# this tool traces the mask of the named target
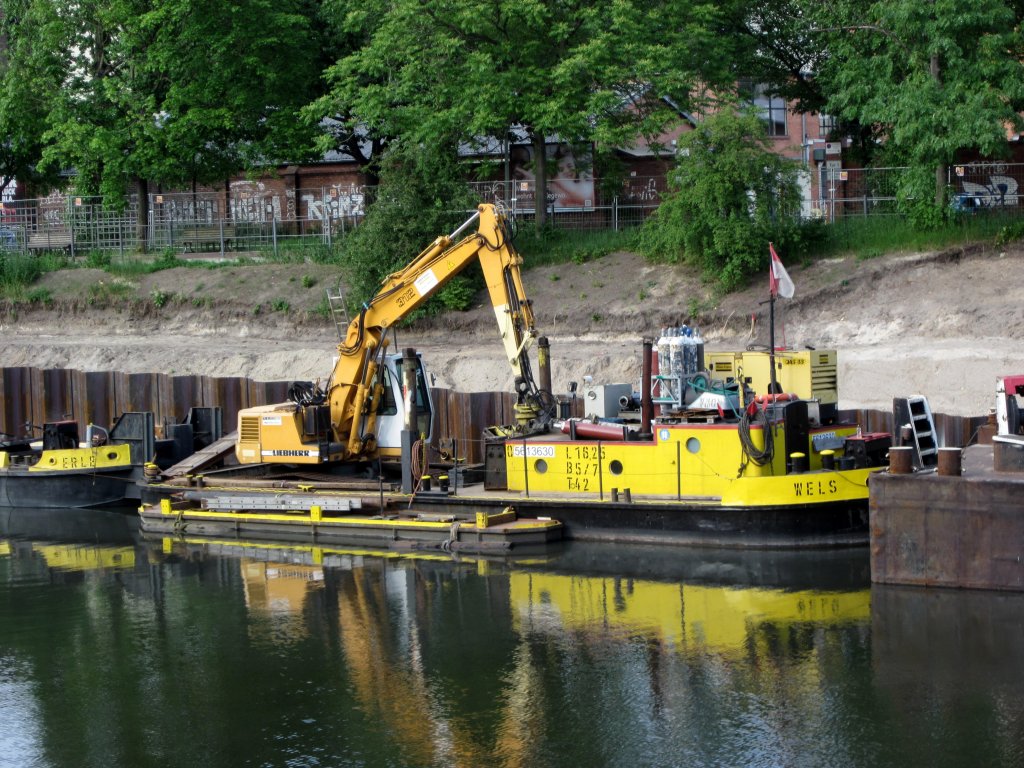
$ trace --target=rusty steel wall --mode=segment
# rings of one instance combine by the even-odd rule
[[[219,378],[204,376],[171,376],[159,373],[84,372],[72,369],[39,369],[21,367],[0,369],[0,432],[17,437],[27,436],[40,437],[43,423],[50,421],[77,420],[81,435],[90,422],[108,429],[120,414],[127,411],[153,411],[157,426],[183,422],[192,406],[219,406],[223,409],[225,430],[233,430],[237,411],[247,406],[285,401],[288,382],[254,382],[245,378]]]
[[[977,442],[979,430],[988,422],[988,416],[965,417],[938,413],[932,415],[935,425],[937,442],[939,446],[964,447]],[[882,432],[899,437],[895,430],[893,413],[877,410],[856,410],[839,410],[838,419],[843,422],[859,424],[863,432]]]
[[[33,425],[28,434],[39,437],[44,421],[77,420],[82,431],[90,422],[106,428],[124,411],[153,411],[158,426],[183,421],[192,406],[221,406],[225,430],[229,432],[236,428],[237,411],[251,406],[286,401],[289,382],[257,382],[242,377],[174,376],[158,373],[83,372],[72,369],[40,369],[21,367],[0,369],[0,432],[20,437],[26,434],[26,425]],[[436,388],[431,390],[436,412],[433,441],[436,446],[442,438],[456,438],[458,457],[474,464],[484,461],[484,432],[490,426],[515,424],[514,395],[502,392],[466,393]],[[973,442],[979,428],[987,421],[985,417],[965,418],[935,414],[936,429],[942,445],[964,446]],[[867,410],[845,410],[838,413],[841,420],[858,422],[865,432],[893,432],[892,413]],[[581,401],[577,400],[575,416],[580,416]]]
[[[485,393],[461,393],[445,389],[433,388],[431,393],[436,412],[433,439],[433,444],[438,445],[440,439],[454,439],[458,442],[455,448],[457,457],[471,464],[482,463],[484,459],[484,432],[489,426],[510,424],[514,422],[513,410],[515,402],[514,396],[508,393],[495,392]]]
[[[90,422],[108,429],[120,414],[126,411],[153,411],[158,429],[164,425],[183,421],[192,406],[218,406],[222,408],[225,432],[236,430],[237,411],[251,406],[286,401],[289,382],[257,382],[242,377],[174,376],[158,373],[129,374],[114,372],[85,372],[69,369],[2,368],[0,372],[0,432],[19,437],[27,435],[39,438],[44,421],[77,420],[82,435]],[[461,393],[435,388],[432,393],[436,411],[433,439],[436,445],[441,438],[454,438],[458,441],[457,456],[471,463],[481,463],[484,458],[484,431],[488,426],[514,424],[514,396],[507,393]]]

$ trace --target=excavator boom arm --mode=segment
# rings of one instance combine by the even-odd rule
[[[344,347],[355,351],[359,345],[360,334],[370,329],[387,329],[419,307],[474,260],[479,260],[510,363],[515,367],[524,347],[535,334],[535,320],[522,283],[521,274],[522,259],[509,242],[504,220],[492,205],[481,205],[475,214],[450,235],[439,237],[404,269],[387,277],[375,297],[367,304],[365,313],[350,326]],[[460,240],[456,239],[478,219],[479,225],[475,233]]]
[[[475,259],[480,262],[507,358],[514,374],[518,398],[517,417],[524,425],[546,412],[530,369],[528,350],[536,335],[534,315],[523,286],[521,274],[522,259],[511,244],[504,219],[493,205],[485,204],[452,234],[440,236],[405,268],[388,276],[375,296],[364,305],[357,318],[350,323],[325,392],[306,402],[295,400],[290,404],[246,409],[239,414],[240,438],[235,450],[240,462],[281,461],[316,463],[329,460],[365,458],[376,453],[377,411],[383,389],[381,369],[387,346],[386,331],[425,302]],[[476,222],[476,232],[463,235]]]
[[[530,369],[528,351],[536,335],[534,314],[522,282],[521,268],[523,260],[510,241],[504,219],[493,205],[484,204],[452,234],[440,236],[403,269],[388,276],[379,290],[350,325],[345,340],[339,347],[339,356],[332,375],[328,395],[331,403],[332,421],[338,431],[348,435],[350,450],[356,450],[359,442],[350,427],[356,405],[366,401],[371,394],[361,391],[368,384],[359,373],[365,369],[367,356],[386,343],[386,330],[417,309],[474,260],[480,262],[507,359],[513,372],[520,399],[537,391]],[[476,232],[457,239],[476,222]],[[364,429],[369,430],[373,424],[369,420]]]

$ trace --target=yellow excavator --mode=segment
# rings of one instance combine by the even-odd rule
[[[505,218],[494,205],[484,204],[452,234],[439,237],[403,269],[388,276],[375,296],[363,305],[337,349],[337,359],[325,389],[310,382],[296,382],[289,388],[289,402],[240,410],[235,455],[241,464],[271,463],[292,464],[321,464],[401,457],[401,433],[410,397],[416,402],[416,432],[430,436],[433,409],[421,359],[388,353],[387,329],[410,314],[475,259],[481,265],[506,354],[514,375],[517,398],[515,431],[530,432],[542,429],[554,412],[552,394],[538,389],[531,371],[528,351],[536,336],[534,316],[521,279],[522,257],[514,250]],[[403,388],[402,366],[415,365],[415,386]],[[477,222],[476,233],[464,234]]]

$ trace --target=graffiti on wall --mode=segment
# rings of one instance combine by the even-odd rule
[[[52,226],[63,225],[65,218],[65,213],[67,206],[67,200],[66,195],[62,192],[53,192],[39,200],[38,209],[38,215],[40,222],[48,226]]]
[[[285,188],[276,189],[262,181],[246,181],[233,181],[230,186],[231,192],[231,218],[236,221],[261,223],[273,220],[294,220],[296,215],[295,194],[293,190]]]
[[[658,182],[664,180],[651,177],[630,177],[623,180],[623,189],[621,194],[622,202],[627,203],[654,203],[660,199],[661,192]]]
[[[962,197],[971,199],[975,207],[1016,207],[1019,202],[1019,182],[1014,177],[1007,175],[1005,165],[972,165],[955,166],[955,173],[960,180]],[[966,180],[967,175],[971,176],[976,180]]]
[[[362,217],[365,213],[365,193],[362,187],[354,185],[337,184],[324,188],[319,196],[313,193],[303,193],[302,202],[306,206],[307,216],[310,220],[327,221],[334,221],[351,217]]]
[[[202,198],[158,195],[157,201],[162,219],[177,222],[190,222],[213,223],[220,219],[219,205],[217,199],[206,199]]]

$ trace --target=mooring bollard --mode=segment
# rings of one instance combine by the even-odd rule
[[[889,448],[889,474],[911,474],[913,470],[912,457],[913,459],[913,449],[908,446],[894,446]]]
[[[821,451],[821,462],[823,470],[835,470],[835,451],[828,449]]]
[[[809,460],[806,453],[799,452],[790,453],[790,471],[793,473],[801,473],[809,471]]]
[[[938,475],[959,477],[962,472],[962,449],[958,447],[943,447],[938,449],[938,460],[937,471]]]

